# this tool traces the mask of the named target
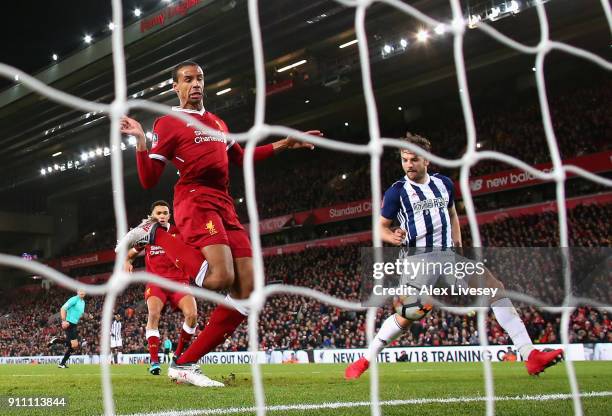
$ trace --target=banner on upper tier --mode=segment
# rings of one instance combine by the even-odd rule
[[[513,169],[481,176],[479,177],[471,177],[469,180],[470,191],[473,196],[502,191],[540,184],[546,182],[538,179],[531,174],[520,169]],[[573,165],[592,173],[598,173],[612,171],[612,151],[602,152],[563,160],[563,165]],[[531,166],[534,168],[543,171],[547,173],[552,171],[552,163],[541,163]],[[460,189],[459,182],[455,182],[456,198],[460,198],[461,194]],[[572,173],[567,173],[568,178],[576,176]]]
[[[378,357],[379,362],[391,363],[401,361],[418,363],[423,362],[482,362],[484,358],[488,358],[495,362],[503,361],[509,349],[517,355],[517,361],[522,359],[513,346],[499,345],[486,347],[474,346],[412,347],[396,347],[386,348]],[[265,364],[332,363],[340,363],[347,364],[356,360],[365,354],[368,350],[361,348],[359,349],[317,349],[308,351],[300,350],[276,350],[258,351],[257,357],[259,364]],[[612,343],[599,343],[597,344],[571,344],[565,354],[566,358],[574,361],[597,360],[603,360],[612,361]],[[253,354],[249,352],[212,352],[200,360],[200,364],[251,364]],[[63,356],[52,356],[0,357],[0,364],[58,364]],[[123,364],[149,364],[149,354],[119,354],[119,362]],[[72,355],[68,364],[100,364],[100,355]],[[548,344],[535,346],[539,349],[548,348],[563,348],[562,344]],[[164,357],[161,353],[159,360],[163,361]]]
[[[372,237],[370,230],[356,233],[278,246],[266,247],[262,249],[264,256],[286,254],[299,252],[312,247],[333,247],[361,243],[369,243]],[[484,212],[476,214],[479,225],[522,215],[535,215],[547,212],[555,212],[557,208],[556,200],[548,202]],[[113,262],[115,257],[114,250],[105,250],[99,252],[64,258],[50,260],[47,264],[54,268],[69,269]],[[569,198],[565,200],[567,209],[572,209],[581,204],[605,204],[612,203],[612,192]],[[266,220],[266,224],[262,229],[262,235],[265,229],[268,234],[273,229],[280,230],[290,219],[290,215]],[[105,281],[109,276],[95,275],[88,279],[78,278],[79,281],[94,284],[99,281]],[[468,219],[464,216],[460,216],[460,224],[465,225]],[[365,215],[371,215],[370,211]],[[39,288],[40,284],[35,286]]]

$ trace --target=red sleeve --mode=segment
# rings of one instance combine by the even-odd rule
[[[149,189],[153,187],[158,183],[166,163],[174,158],[174,154],[176,143],[172,134],[172,119],[168,117],[162,117],[155,120],[153,127],[152,147],[150,151],[144,151],[136,152],[138,173],[141,184],[145,189]]]
[[[231,162],[239,166],[243,166],[244,158],[244,151],[238,143],[234,143],[228,150],[228,157]],[[268,145],[259,146],[255,148],[254,155],[254,161],[257,162],[264,160],[274,155],[274,151],[273,144],[266,144]]]
[[[152,188],[158,183],[164,168],[166,164],[163,161],[151,159],[148,151],[136,151],[138,175],[142,186],[146,189]]]
[[[152,144],[149,157],[153,159],[156,159],[166,163],[174,158],[176,143],[173,133],[176,129],[176,126],[172,118],[168,116],[165,116],[158,119],[154,122],[153,129]]]

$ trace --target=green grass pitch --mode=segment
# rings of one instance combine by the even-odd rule
[[[165,366],[161,376],[150,376],[145,365],[112,366],[112,376],[117,415],[142,413],[170,414],[170,410],[226,409],[254,406],[251,372],[249,365],[210,365],[202,368],[211,378],[227,380],[227,387],[214,389],[174,384],[167,379]],[[99,366],[90,365],[74,365],[64,370],[51,365],[1,365],[0,370],[0,396],[6,397],[43,396],[67,396],[70,404],[64,409],[8,409],[5,404],[0,409],[0,415],[101,415],[103,411]],[[350,383],[343,380],[344,365],[316,364],[302,365],[262,365],[267,406],[284,405],[314,405],[324,403],[344,403],[369,401],[369,375]],[[482,397],[484,393],[482,363],[429,363],[411,364],[380,364],[380,400],[439,399],[448,398],[461,399]],[[517,416],[573,415],[572,401],[564,397],[547,400],[538,399],[539,395],[568,394],[570,389],[563,363],[551,368],[539,377],[529,377],[522,363],[493,363],[496,396],[510,397],[528,395],[533,400],[503,400],[496,403],[497,414]],[[612,362],[576,362],[575,367],[581,392],[608,392],[603,396],[582,398],[585,415],[612,415]],[[468,402],[432,403],[383,405],[383,415],[485,415],[485,402],[478,400]],[[273,415],[317,415],[346,416],[369,415],[371,410],[366,406],[352,406],[332,409],[311,408],[305,409],[282,409],[268,412]],[[250,412],[234,413],[217,410],[214,412],[190,412],[189,416],[200,414],[254,414]],[[188,416],[185,412],[176,415]]]

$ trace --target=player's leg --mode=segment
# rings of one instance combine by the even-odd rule
[[[115,339],[111,338],[111,356],[112,354],[111,364],[118,364],[121,362],[122,356],[122,350],[121,352],[122,344],[122,340],[120,339]]]
[[[175,218],[182,237],[185,243],[193,247],[198,247],[201,252],[198,259],[191,250],[190,259],[182,259],[178,256],[183,253],[177,253],[178,265],[183,267],[187,266],[192,272],[197,270],[196,274],[188,274],[195,279],[196,285],[212,290],[224,290],[230,288],[234,281],[233,254],[225,223],[219,211],[203,208],[196,204],[188,203],[175,207]],[[181,261],[190,262],[181,265]]]
[[[396,313],[394,313],[385,320],[378,331],[375,335],[365,355],[348,366],[345,371],[345,376],[346,380],[359,378],[369,367],[370,361],[375,360],[380,352],[401,335],[402,333],[410,328],[412,321]],[[408,284],[418,289],[422,287],[435,284],[439,277],[438,275],[421,274],[409,277],[403,277],[400,283],[404,285]],[[409,250],[406,252],[400,252],[399,259],[407,259],[416,263],[433,261],[437,257],[437,253],[431,253],[427,251],[415,251]]]
[[[204,329],[189,347],[177,360],[177,364],[182,365],[196,362],[203,356],[225,341],[245,319],[248,313],[245,309],[240,307],[242,312],[236,309],[238,305],[233,308],[227,307],[223,305],[218,305],[213,311]],[[232,298],[228,295],[227,300],[231,302]]]
[[[233,248],[230,250],[230,242],[226,233],[225,225],[218,212],[200,209],[196,206],[191,206],[183,212],[175,206],[175,217],[177,221],[177,225],[188,244],[199,247],[203,247],[202,251],[208,263],[208,270],[204,266],[199,273],[200,277],[204,272],[203,283],[204,287],[217,290],[231,287],[235,279],[234,273]],[[243,315],[238,323],[231,321],[231,315],[224,314],[218,306],[213,312],[206,327],[189,347],[169,368],[168,375],[171,379],[184,381],[202,387],[223,387],[222,383],[210,379],[202,374],[199,368],[195,363],[205,354],[211,350],[230,334],[244,319]],[[231,332],[224,331],[229,325]]]
[[[483,287],[498,289],[495,297],[491,298],[490,305],[497,321],[504,330],[509,336],[515,346],[519,351],[526,363],[527,370],[530,375],[536,375],[542,372],[547,368],[557,363],[563,359],[563,349],[539,351],[533,347],[533,343],[529,335],[525,326],[511,300],[506,296],[504,285],[489,270],[485,268]],[[475,279],[469,279],[467,283],[471,286],[475,286],[481,284]]]
[[[171,379],[183,380],[200,387],[224,387],[222,383],[210,379],[202,374],[199,368],[195,363],[203,356],[210,352],[232,334],[235,330],[246,318],[248,311],[236,303],[234,298],[228,295],[226,299],[235,306],[231,308],[219,304],[213,311],[206,326],[196,339],[189,347],[169,368],[168,375]],[[234,282],[231,292],[247,297],[252,290],[252,258],[237,258],[234,264],[237,278]]]
[[[211,290],[222,290],[231,287],[234,278],[233,263],[228,240],[224,227],[223,220],[217,212],[209,209],[201,210],[196,207],[191,207],[190,211],[180,215],[178,210],[176,217],[178,227],[184,235],[185,241],[169,233],[162,227],[151,224],[150,228],[145,227],[146,241],[150,244],[161,246],[174,263],[199,285]],[[135,242],[127,236],[131,243]],[[127,234],[133,233],[136,229]],[[196,247],[201,247],[199,251]]]
[[[222,244],[215,244],[206,246],[202,248],[203,255],[207,260],[208,265],[201,286],[210,290],[224,290],[229,288],[233,285],[235,277],[234,263],[231,249],[226,238]]]
[[[73,352],[77,349],[78,345],[78,339],[77,332],[75,324],[70,323],[68,328],[66,330],[66,350],[64,355],[58,367],[62,368],[66,368],[68,367],[67,363],[69,358]]]
[[[149,372],[154,375],[159,375],[161,371],[159,364],[160,335],[158,330],[161,313],[166,300],[166,293],[159,287],[152,285],[147,285],[146,293],[145,295],[148,311],[148,317],[146,329],[146,335],[151,365],[149,369]]]
[[[184,321],[182,329],[181,329],[177,346],[175,353],[178,358],[183,351],[186,345],[188,345],[192,338],[197,326],[197,304],[195,299],[192,295],[186,294],[180,298],[177,305],[184,315]]]
[[[232,279],[230,294],[226,299],[234,306],[230,308],[219,304],[213,311],[205,328],[187,350],[177,360],[177,364],[181,365],[196,362],[203,356],[212,350],[230,336],[244,320],[248,314],[248,310],[238,305],[234,300],[248,298],[253,290],[253,275],[252,254],[248,236],[243,229],[232,229],[227,231],[227,237],[231,245],[231,252],[234,256],[231,269],[236,272],[236,279]],[[209,256],[207,250],[206,256],[212,268],[214,267],[213,258]],[[208,273],[204,280],[205,285],[210,276]]]
[[[49,341],[47,345],[49,348],[56,344],[65,344],[66,342],[65,338],[57,336],[53,336]]]
[[[480,282],[473,278],[468,280],[468,284],[473,287],[481,285],[487,288],[492,288],[497,289],[496,296],[490,299],[490,304],[497,321],[500,325],[510,337],[524,359],[527,359],[530,353],[534,350],[532,341],[511,300],[505,295],[505,291],[502,282],[495,278],[489,270],[485,268],[484,279]]]
[[[374,337],[365,356],[354,362],[347,367],[345,371],[345,379],[355,379],[360,377],[369,367],[370,361],[374,360],[382,350],[402,334],[406,330],[407,330],[413,322],[395,313],[388,317],[383,323],[377,334]]]
[[[185,240],[184,242],[168,233],[159,226],[153,238],[154,243],[164,248],[168,256],[189,276],[196,281],[196,285],[212,290],[223,290],[231,287],[234,280],[234,273],[232,251],[227,233],[224,226],[224,222],[218,212],[207,209],[202,210],[193,206],[187,214],[177,210],[177,224]],[[199,251],[193,247],[201,247]]]
[[[369,361],[375,359],[382,350],[401,335],[402,333],[410,328],[412,321],[405,318],[396,313],[387,318],[383,323],[377,334],[375,335],[369,348],[366,357]]]
[[[192,245],[188,244],[179,237],[169,233],[155,221],[151,220],[147,220],[133,229],[124,236],[118,244],[118,246],[123,245],[130,247],[141,245],[153,244],[164,248],[165,252],[182,271],[194,281],[198,275],[203,275],[206,271],[208,264],[202,252],[198,249],[199,245]]]
[[[206,274],[209,263],[203,251],[187,244],[178,237],[172,235],[159,226],[152,238],[153,244],[161,246],[169,257],[174,260],[175,265],[181,269],[187,276],[194,280],[201,274]],[[215,290],[213,287],[208,289]]]

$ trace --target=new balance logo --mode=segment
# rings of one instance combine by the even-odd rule
[[[475,179],[477,180],[470,181],[470,187],[472,191],[478,191],[482,189],[483,181],[482,179]]]

